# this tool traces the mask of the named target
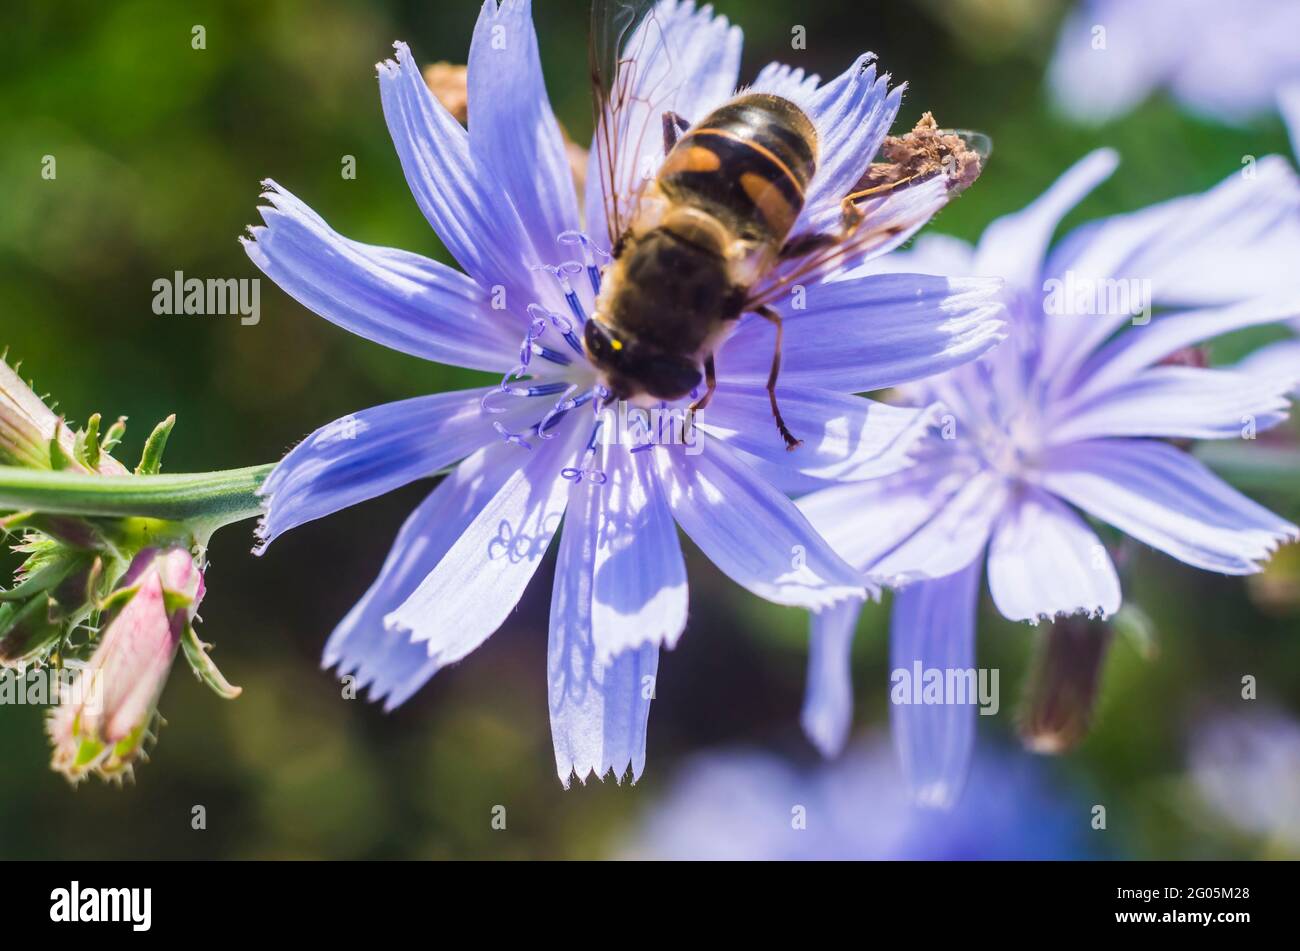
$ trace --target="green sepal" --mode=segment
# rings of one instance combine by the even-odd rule
[[[93,471],[98,469],[101,452],[99,429],[101,418],[100,414],[95,413],[88,419],[86,428],[77,434],[77,454],[79,459],[89,468]]]
[[[126,587],[117,588],[95,605],[100,612],[107,612],[124,606],[140,591],[140,585],[136,584]]]
[[[161,470],[161,462],[168,438],[176,420],[176,415],[172,414],[157,425],[147,440],[143,450],[140,462],[135,471],[137,475],[157,475]]]
[[[234,699],[242,693],[242,688],[230,684],[216,666],[208,652],[211,646],[200,641],[191,625],[187,625],[181,643],[185,656],[197,678],[208,686],[221,697],[227,699]]]
[[[100,448],[103,453],[111,453],[125,436],[127,417],[123,416],[117,419],[109,428],[101,441]]]
[[[68,455],[59,438],[63,427],[63,421],[61,418],[56,425],[55,432],[49,441],[49,453],[50,467],[57,472],[74,467],[75,463],[72,457]]]
[[[51,619],[53,601],[47,596],[39,595],[20,608],[15,605],[6,603],[0,607],[0,666],[24,667],[29,664],[41,662],[57,645],[62,635],[62,626]]]

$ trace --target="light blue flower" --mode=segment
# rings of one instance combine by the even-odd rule
[[[1225,574],[1250,574],[1297,529],[1230,487],[1170,440],[1248,438],[1286,418],[1286,380],[1170,360],[1211,337],[1300,315],[1299,259],[1300,186],[1285,160],[1262,159],[1251,178],[1238,174],[1210,191],[1082,226],[1047,250],[1061,218],[1115,169],[1114,153],[1099,151],[1081,161],[1030,207],[992,223],[976,247],[939,235],[920,240],[914,250],[865,266],[859,273],[897,266],[951,275],[978,273],[1004,276],[1012,333],[1006,342],[979,361],[906,389],[912,399],[947,404],[940,435],[919,452],[917,466],[880,480],[827,488],[799,502],[811,521],[846,559],[888,584],[903,585],[892,607],[891,666],[894,670],[967,670],[975,667],[976,608],[985,565],[993,604],[1009,619],[1031,622],[1076,614],[1110,615],[1120,607],[1121,589],[1110,555],[1081,512],[1190,565]],[[969,760],[976,714],[970,704],[893,704],[893,724],[905,771],[922,801],[939,807],[954,802]],[[852,713],[847,656],[859,608],[847,602],[815,616],[804,727],[822,750],[832,754],[842,743]]]
[[[1300,339],[1288,338],[1257,349],[1239,364],[1241,369],[1253,376],[1271,376],[1293,381],[1293,396],[1300,396]],[[1279,105],[1290,134],[1293,155],[1296,161],[1300,161],[1300,82],[1282,91],[1279,97]],[[1300,336],[1300,317],[1290,323],[1290,328]]]
[[[677,526],[736,583],[773,602],[818,609],[864,593],[865,580],[826,546],[771,478],[843,479],[899,470],[933,411],[896,408],[851,396],[965,363],[996,343],[1003,331],[996,281],[883,275],[806,284],[806,310],[782,304],[787,330],[781,398],[786,419],[806,445],[790,454],[775,430],[764,388],[774,335],[766,321],[744,319],[717,355],[720,388],[701,420],[701,445],[624,445],[599,435],[596,414],[605,392],[579,344],[608,240],[594,152],[583,224],[561,134],[546,97],[529,3],[488,1],[481,11],[468,58],[469,131],[433,100],[406,46],[378,69],[384,114],[416,202],[463,271],[402,251],[368,246],[343,238],[287,190],[268,182],[264,222],[244,245],[257,266],[304,306],[362,337],[425,359],[506,375],[502,385],[422,397],[358,412],[314,432],[284,460],[265,484],[268,512],[259,532],[263,545],[296,526],[455,466],[408,520],[377,580],[328,641],[324,658],[391,708],[484,642],[512,612],[564,520],[551,605],[549,657],[550,713],[559,776],[641,775],[659,647],[675,645],[687,618],[687,581]],[[738,79],[741,33],[709,10],[669,0],[630,39],[639,58],[616,179],[622,189],[655,172],[662,157],[661,112],[696,120],[732,95]],[[787,96],[805,108],[819,130],[822,159],[796,233],[822,227],[863,174],[895,117],[900,97],[865,56],[829,84],[777,64],[762,71],[753,87]],[[882,254],[914,233],[948,198],[943,176],[874,201],[868,226],[887,237],[870,251]]]
[[[1054,99],[1066,114],[1079,120],[1098,124],[1128,112],[1156,89],[1167,89],[1178,102],[1194,112],[1233,124],[1273,111],[1281,88],[1300,84],[1300,58],[1296,54],[1296,37],[1300,35],[1300,4],[1270,0],[1136,0],[1083,0],[1064,22],[1048,76]]]
[[[873,739],[854,746],[841,760],[807,769],[762,752],[738,749],[703,755],[686,762],[665,798],[653,806],[621,849],[628,858],[680,860],[1004,860],[1103,858],[1088,806],[1074,791],[1054,780],[1041,759],[990,748],[975,765],[968,794],[953,812],[940,814],[914,807],[887,741]]]
[[[1300,856],[1300,723],[1282,711],[1266,708],[1230,714],[1222,712],[1199,723],[1191,740],[1189,755],[1189,773],[1198,801],[1218,823],[1259,840],[1277,855]]]

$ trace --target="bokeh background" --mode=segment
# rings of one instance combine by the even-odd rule
[[[170,472],[271,462],[317,426],[363,406],[478,382],[477,374],[432,366],[357,339],[315,317],[263,280],[260,324],[243,327],[235,317],[155,317],[150,306],[158,277],[259,277],[235,239],[255,217],[260,179],[274,176],[349,237],[447,258],[409,194],[381,115],[374,66],[402,38],[421,62],[463,62],[479,5],[475,1],[15,3],[0,55],[0,340],[71,418],[124,414],[132,421],[121,457],[132,460],[153,423],[172,411],[180,418],[165,459]],[[554,774],[545,695],[545,624],[552,572],[544,567],[510,622],[481,649],[390,716],[342,691],[318,660],[327,633],[371,581],[400,523],[430,486],[423,483],[298,529],[254,559],[250,523],[215,537],[200,632],[243,697],[222,702],[178,665],[160,705],[167,722],[150,761],[123,790],[92,781],[75,790],[50,770],[39,709],[0,707],[0,857],[574,858],[615,854],[692,754],[741,743],[811,767],[816,758],[797,730],[807,641],[805,616],[752,599],[689,549],[692,616],[679,649],[664,655],[650,729],[648,770],[636,787],[594,783],[565,792]],[[814,0],[719,0],[716,6],[746,29],[745,76],[778,57],[830,76],[868,47],[908,90],[899,125],[933,109],[942,125],[986,130],[995,147],[985,177],[930,227],[972,240],[991,219],[1031,200],[1074,160],[1101,144],[1118,148],[1124,165],[1066,224],[1210,187],[1240,167],[1243,156],[1289,151],[1283,125],[1273,117],[1239,130],[1188,117],[1161,96],[1106,128],[1085,131],[1052,117],[1041,81],[1065,5],[1044,0]],[[1109,827],[1091,840],[1098,854],[1131,857],[1257,857],[1287,854],[1279,837],[1235,831],[1195,796],[1187,773],[1189,736],[1216,711],[1242,712],[1241,676],[1257,675],[1261,705],[1300,712],[1300,604],[1281,573],[1265,586],[1204,574],[1149,552],[1139,555],[1125,594],[1151,617],[1155,651],[1119,637],[1108,661],[1095,730],[1073,755],[1041,764],[1088,824],[1091,803],[1106,804]],[[547,81],[561,121],[581,142],[590,134],[585,0],[534,0]],[[1014,702],[1035,634],[982,612],[978,663],[1002,669],[1003,714],[980,720],[981,743],[1014,744]],[[886,609],[867,611],[854,648],[859,730],[886,724]],[[1272,478],[1263,499],[1293,519],[1300,515],[1295,486]],[[791,51],[792,25],[807,27],[807,50]],[[1224,360],[1255,341],[1236,339],[1214,352]],[[206,807],[207,830],[191,829],[192,806]],[[57,157],[57,179],[39,176],[45,154]],[[507,829],[491,828],[493,806],[507,806]],[[356,156],[356,180],[340,176],[343,155]],[[206,50],[191,48],[193,25],[206,27]],[[869,822],[873,791],[864,785],[860,804]]]

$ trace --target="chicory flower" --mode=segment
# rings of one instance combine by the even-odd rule
[[[305,307],[364,338],[433,361],[505,375],[501,385],[417,398],[364,410],[322,427],[289,454],[266,482],[260,548],[296,526],[455,466],[406,523],[375,583],[329,638],[323,659],[391,708],[406,700],[437,671],[466,657],[498,628],[512,611],[564,521],[551,604],[548,680],[558,776],[640,775],[660,646],[674,646],[687,621],[687,581],[677,526],[736,583],[773,602],[819,609],[864,593],[867,583],[825,544],[781,490],[784,480],[841,479],[897,471],[933,416],[929,409],[899,409],[853,396],[964,363],[991,347],[1002,333],[995,281],[893,275],[831,280],[811,274],[796,301],[780,305],[787,328],[780,396],[787,422],[805,444],[790,454],[774,428],[764,387],[774,339],[768,323],[744,318],[717,354],[719,389],[685,439],[613,438],[601,405],[609,392],[580,345],[608,247],[602,187],[632,188],[655,173],[663,156],[659,113],[624,116],[619,168],[601,174],[594,148],[582,216],[561,133],[546,96],[529,2],[487,0],[478,19],[468,59],[468,132],[432,97],[406,45],[378,68],[383,111],[415,200],[461,270],[409,253],[344,239],[287,190],[268,182],[263,222],[244,243],[255,264]],[[786,96],[806,110],[820,133],[821,158],[796,234],[839,220],[839,201],[860,181],[894,119],[901,97],[866,56],[829,83],[777,64],[763,70],[752,88]],[[733,95],[738,77],[742,33],[706,8],[665,0],[628,43],[640,52],[630,99],[695,121]],[[941,176],[873,202],[867,225],[888,236],[870,250],[881,254],[910,237],[948,198],[948,183]],[[684,415],[685,401],[656,408]]]
[[[1165,88],[1181,104],[1197,113],[1235,124],[1276,108],[1279,88],[1300,88],[1300,58],[1295,55],[1295,37],[1300,34],[1300,5],[1272,0],[1239,0],[1233,3],[1205,0],[1083,0],[1064,22],[1048,76],[1053,95],[1064,112],[1077,120],[1099,123],[1128,112],[1157,88]]]
[[[862,268],[902,267],[951,275],[991,274],[1003,277],[1012,333],[1006,342],[979,361],[908,388],[904,394],[924,404],[940,399],[949,409],[915,467],[886,478],[824,489],[801,500],[799,505],[839,553],[878,580],[901,587],[892,606],[891,667],[897,671],[974,671],[977,600],[985,571],[995,607],[1008,619],[1034,623],[1070,615],[1109,616],[1121,606],[1120,580],[1107,548],[1084,516],[1107,523],[1129,537],[1198,568],[1236,576],[1257,572],[1276,546],[1297,536],[1297,528],[1242,495],[1171,441],[1249,438],[1286,418],[1286,380],[1228,369],[1179,364],[1179,353],[1215,336],[1300,315],[1300,293],[1295,284],[1300,187],[1287,163],[1273,156],[1205,193],[1084,225],[1048,249],[1061,218],[1115,169],[1115,155],[1102,150],[1085,158],[1028,208],[992,223],[976,248],[946,236],[922,239],[914,250]],[[943,807],[955,801],[970,757],[976,716],[970,702],[893,703],[893,724],[906,774],[922,802]],[[833,753],[842,743],[852,714],[847,655],[860,607],[846,602],[814,617],[805,727],[822,751]]]

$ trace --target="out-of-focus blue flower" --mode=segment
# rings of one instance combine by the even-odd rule
[[[1279,89],[1300,82],[1300,56],[1296,55],[1296,37],[1300,35],[1300,4],[1270,0],[1136,0],[1083,0],[1064,23],[1049,73],[1049,82],[1056,101],[1066,113],[1077,120],[1099,123],[1128,112],[1157,88],[1166,88],[1185,108],[1230,123],[1238,123],[1276,108]]]
[[[583,221],[563,141],[545,91],[529,3],[487,0],[468,54],[468,132],[431,96],[405,44],[378,70],[383,109],[412,193],[461,271],[409,253],[360,244],[339,236],[299,200],[274,183],[246,249],[257,266],[306,307],[362,337],[425,359],[506,375],[501,386],[421,397],[362,411],[321,428],[290,453],[265,483],[267,514],[259,532],[263,546],[290,529],[452,466],[454,470],[407,521],[377,581],[332,634],[324,658],[391,707],[403,702],[438,670],[462,659],[489,637],[514,609],[564,518],[550,616],[550,711],[559,776],[641,775],[659,646],[676,644],[687,617],[687,581],[676,525],[734,581],[772,602],[818,609],[864,592],[864,579],[833,552],[771,480],[777,476],[836,480],[897,471],[934,415],[930,409],[901,409],[851,396],[962,364],[993,346],[1003,333],[996,281],[888,275],[806,283],[806,296],[789,307],[780,400],[787,420],[806,445],[790,454],[776,433],[764,388],[773,346],[773,330],[762,320],[744,319],[716,356],[720,387],[700,422],[699,445],[624,443],[600,435],[597,411],[607,393],[579,343],[599,282],[600,246],[609,247],[600,188],[611,179],[627,190],[656,173],[663,151],[659,109],[696,121],[733,94],[738,77],[742,33],[706,8],[666,0],[629,41],[642,55],[632,76],[634,105],[617,131],[625,138],[617,169],[602,174],[594,149]],[[763,69],[753,88],[786,96],[802,106],[819,129],[821,158],[796,235],[824,227],[863,174],[895,117],[900,97],[866,56],[828,84],[781,65]],[[867,226],[890,238],[872,249],[880,254],[908,239],[948,198],[943,176],[875,201]]]
[[[1300,722],[1275,710],[1223,715],[1203,722],[1192,739],[1189,760],[1190,775],[1201,802],[1224,823],[1249,836],[1255,836],[1292,855],[1300,855]]]
[[[1253,376],[1261,375],[1294,379],[1295,383],[1293,395],[1300,396],[1300,339],[1286,339],[1258,349],[1241,362],[1241,369]],[[1279,104],[1291,137],[1293,156],[1300,163],[1300,82],[1283,90],[1279,97]],[[1291,330],[1300,335],[1300,318],[1291,322]]]
[[[805,770],[764,752],[734,750],[704,755],[687,762],[667,796],[654,806],[621,851],[628,858],[691,860],[983,860],[1100,858],[1107,853],[1100,838],[1104,833],[1092,830],[1090,808],[1077,794],[1053,782],[1040,758],[989,749],[975,765],[967,794],[954,811],[942,813],[919,809],[912,803],[887,740],[873,740],[854,747],[839,760]]]
[[[1086,157],[1028,208],[992,223],[976,247],[939,235],[920,241],[914,250],[861,270],[901,267],[946,274],[992,274],[1004,277],[1013,331],[1008,341],[978,362],[908,388],[906,395],[926,403],[939,399],[949,407],[938,437],[918,452],[919,465],[885,479],[822,489],[799,504],[837,551],[881,581],[902,586],[894,601],[890,660],[894,670],[952,671],[974,669],[976,612],[985,563],[994,605],[1009,619],[1032,622],[1077,614],[1108,616],[1121,606],[1120,582],[1109,553],[1080,511],[1190,565],[1225,574],[1255,573],[1277,545],[1296,536],[1297,529],[1236,491],[1170,440],[1249,438],[1286,418],[1288,379],[1188,364],[1181,356],[1211,337],[1300,315],[1295,261],[1300,258],[1300,186],[1287,162],[1273,156],[1205,193],[1084,225],[1047,250],[1061,217],[1113,171],[1117,157],[1104,150]],[[943,806],[955,800],[970,757],[975,712],[968,702],[893,704],[893,723],[905,770],[921,801]],[[831,753],[842,743],[852,713],[847,654],[859,610],[847,603],[814,617],[805,727],[820,748]]]

